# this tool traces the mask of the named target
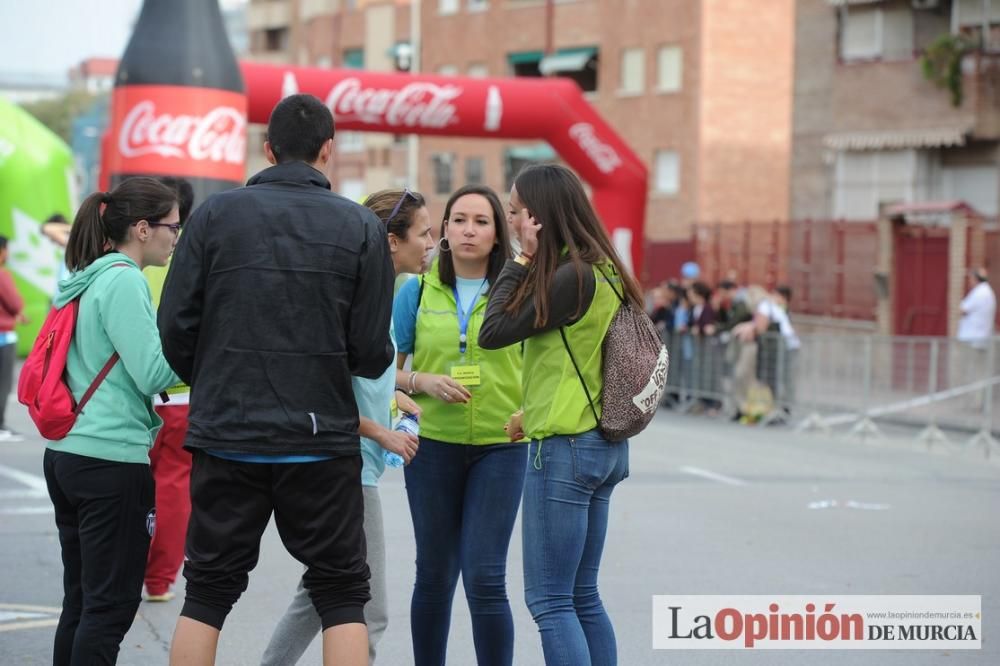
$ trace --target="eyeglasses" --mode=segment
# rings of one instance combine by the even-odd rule
[[[178,235],[182,227],[181,223],[176,223],[168,224],[164,223],[152,222],[147,221],[148,225],[154,227],[165,227],[169,229],[174,235]]]
[[[397,202],[389,216],[382,221],[387,224],[396,216],[407,197],[417,200],[417,196],[407,188],[405,188],[403,193],[398,202]]]

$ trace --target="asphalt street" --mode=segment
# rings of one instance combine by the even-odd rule
[[[615,492],[601,578],[602,597],[616,627],[621,666],[664,664],[999,664],[1000,657],[1000,462],[984,460],[981,454],[928,450],[907,437],[867,444],[836,435],[799,434],[788,428],[756,428],[665,412],[631,444],[631,476]],[[841,651],[653,651],[650,597],[655,594],[718,595],[982,594],[983,626],[982,650]],[[41,475],[42,443],[36,436],[20,443],[0,442],[0,664],[51,664],[51,640],[61,600],[61,564],[53,518]],[[231,615],[221,638],[218,664],[257,664],[271,631],[291,597],[301,568],[282,548],[272,524],[265,537],[261,559],[248,590]],[[401,472],[388,469],[381,486],[389,561],[390,626],[379,649],[379,664],[411,664],[408,608],[413,579],[414,545]],[[161,604],[144,603],[121,649],[120,664],[166,664],[170,637],[181,603],[177,600]],[[520,525],[511,544],[508,579],[516,630],[515,665],[542,665],[539,636],[523,602]],[[454,607],[448,664],[475,665],[470,622],[461,587]],[[12,403],[8,422],[22,433],[34,432],[23,411]],[[319,641],[315,641],[301,663],[320,663]]]

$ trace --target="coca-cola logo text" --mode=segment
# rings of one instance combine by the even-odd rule
[[[425,82],[413,82],[397,90],[363,87],[359,78],[347,78],[337,83],[329,93],[326,102],[338,121],[405,127],[443,128],[458,121],[456,108],[452,101],[462,93],[462,88],[451,85],[441,85]]]
[[[125,116],[118,135],[118,147],[122,156],[132,158],[155,154],[163,157],[227,163],[242,165],[244,160],[245,146],[246,118],[239,110],[230,106],[218,106],[202,116],[157,114],[154,102],[147,100],[137,103]]]
[[[603,142],[597,137],[591,124],[582,122],[572,125],[569,131],[570,137],[574,139],[602,173],[609,174],[622,164],[622,160],[613,147]]]

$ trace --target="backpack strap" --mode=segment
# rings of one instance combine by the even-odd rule
[[[608,285],[619,299],[622,305],[625,303],[624,290],[624,286],[621,294],[612,286],[611,280],[600,265],[601,264],[595,264],[595,266],[605,279]],[[596,288],[595,291],[596,294]]]
[[[82,411],[84,407],[110,372],[119,359],[119,355],[116,350],[105,364],[102,369],[90,385],[73,411],[75,415],[79,415]]]
[[[582,386],[590,407],[598,426],[600,423],[600,419],[597,414],[591,395],[580,370],[576,361],[570,349],[564,328],[560,326],[559,330],[565,348],[570,358]]]
[[[73,411],[74,415],[79,415],[85,406],[113,368],[119,359],[119,355],[116,350],[104,365],[83,395]],[[74,324],[78,320],[81,295],[72,300],[72,305],[74,308]],[[129,264],[122,262],[112,264],[112,267],[129,267]]]

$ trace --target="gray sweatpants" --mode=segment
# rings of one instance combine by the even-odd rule
[[[364,508],[364,529],[367,546],[367,561],[371,576],[369,583],[371,599],[365,606],[364,613],[368,631],[369,665],[375,662],[376,646],[387,626],[386,571],[385,543],[381,505],[377,487],[364,486],[363,490]],[[321,629],[321,621],[300,578],[296,593],[290,605],[276,627],[262,658],[261,666],[285,666],[297,663]]]

